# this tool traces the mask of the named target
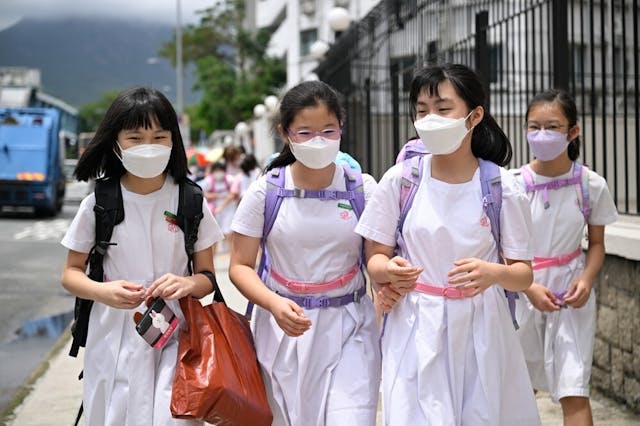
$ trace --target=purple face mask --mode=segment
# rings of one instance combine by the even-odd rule
[[[556,131],[548,130],[536,130],[527,133],[527,138],[531,151],[535,157],[542,161],[549,161],[554,159],[564,152],[567,148],[569,143],[567,139],[567,134]]]

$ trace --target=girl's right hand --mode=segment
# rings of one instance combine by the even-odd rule
[[[144,302],[145,290],[143,285],[122,280],[118,280],[116,281],[104,282],[99,286],[102,290],[99,302],[118,309],[134,309]]]
[[[385,313],[389,313],[397,303],[401,299],[403,295],[398,291],[391,284],[387,284],[382,286],[376,293],[377,296],[376,301],[381,309]]]
[[[305,316],[304,312],[301,307],[297,305],[294,301],[284,297],[276,295],[274,300],[271,304],[269,308],[277,323],[286,334],[291,337],[299,337],[311,327],[311,320]]]
[[[535,308],[542,312],[551,312],[560,310],[562,303],[553,293],[553,292],[544,286],[534,282],[525,292],[525,293]]]
[[[414,290],[416,285],[416,280],[424,269],[412,265],[405,259],[399,256],[395,256],[388,261],[386,265],[386,273],[389,278],[390,285],[392,285],[395,290],[402,295]]]

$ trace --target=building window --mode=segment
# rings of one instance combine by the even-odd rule
[[[313,43],[317,40],[317,29],[310,29],[301,31],[300,36],[300,56],[306,56],[310,54],[310,48]]]
[[[500,76],[502,67],[502,46],[501,42],[496,44],[491,44],[489,47],[489,79],[490,83],[497,83],[502,76]]]

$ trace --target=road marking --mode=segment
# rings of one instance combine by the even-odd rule
[[[49,221],[40,221],[36,222],[32,225],[25,228],[21,231],[15,234],[14,235],[14,240],[38,240],[38,241],[50,239],[55,239],[60,240],[66,232],[70,223],[70,219],[56,219]]]

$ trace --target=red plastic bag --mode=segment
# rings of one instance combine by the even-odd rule
[[[258,363],[248,320],[243,316],[230,309],[223,301],[204,306],[196,299],[189,296],[181,299],[180,304],[185,317],[186,323],[179,336],[178,356],[171,397],[171,412],[173,417],[203,421],[221,426],[271,425],[272,417]]]

